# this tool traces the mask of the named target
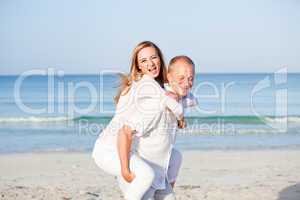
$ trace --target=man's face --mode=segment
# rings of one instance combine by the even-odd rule
[[[189,92],[193,85],[194,77],[194,67],[190,64],[185,61],[181,60],[180,60],[173,64],[172,69],[167,75],[168,81],[173,90],[180,96],[182,97],[186,96]]]

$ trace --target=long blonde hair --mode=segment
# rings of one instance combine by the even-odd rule
[[[166,81],[166,68],[162,52],[161,51],[158,47],[157,45],[150,41],[144,41],[140,43],[134,48],[131,59],[131,62],[130,73],[127,75],[119,73],[120,79],[120,84],[119,89],[116,96],[114,98],[116,104],[117,104],[121,95],[125,95],[130,89],[133,81],[137,81],[140,80],[143,75],[141,71],[138,66],[138,59],[137,57],[139,52],[143,49],[147,47],[153,47],[156,51],[160,59],[160,65],[161,63],[159,75],[155,79],[160,85],[163,88]]]

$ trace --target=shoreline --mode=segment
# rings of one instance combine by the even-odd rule
[[[231,150],[227,151],[217,150],[204,151],[200,150],[182,151],[183,155],[183,163],[175,188],[176,196],[178,200],[201,199],[216,200],[220,199],[229,200],[251,200],[255,199],[282,200],[300,200],[300,150],[282,149],[284,150]],[[118,187],[116,180],[111,176],[101,171],[94,163],[89,152],[36,152],[30,153],[0,154],[0,199],[68,199],[96,199],[115,200],[122,199],[122,195]]]
[[[300,153],[300,146],[296,145],[298,146],[293,147],[291,146],[285,147],[287,146],[282,146],[270,148],[259,148],[255,147],[251,148],[227,148],[229,149],[211,148],[200,149],[192,148],[194,149],[186,148],[177,148],[175,145],[175,148],[180,150],[180,152],[229,152],[227,153],[240,151],[241,152],[255,152],[255,151],[259,152],[263,152],[274,151],[274,152],[279,151],[299,151]],[[3,156],[16,155],[14,156],[21,155],[48,154],[92,154],[92,150],[37,150],[35,151],[14,152],[0,152],[0,158]]]

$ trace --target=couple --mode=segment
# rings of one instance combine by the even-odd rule
[[[161,199],[168,200],[175,199],[175,195],[173,189],[180,167],[182,159],[181,153],[173,147],[177,128],[185,128],[185,123],[183,113],[184,107],[192,106],[196,104],[196,100],[189,92],[193,84],[195,70],[193,61],[186,56],[177,56],[172,59],[169,64],[168,69],[166,69],[161,51],[155,44],[149,41],[144,41],[137,45],[133,52],[129,77],[124,76],[120,90],[115,99],[117,104],[115,115],[110,122],[97,139],[93,151],[93,157],[97,165],[106,172],[117,177],[121,191],[122,191],[126,200],[146,200]]]

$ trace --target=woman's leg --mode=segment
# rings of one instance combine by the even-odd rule
[[[98,167],[100,168],[105,172],[111,175],[115,176],[119,176],[120,174],[120,163],[119,161],[117,152],[115,150],[106,148],[98,148],[94,156],[94,160]]]
[[[130,158],[130,169],[135,175],[135,176],[134,180],[130,183],[126,182],[122,176],[118,176],[118,179],[120,187],[124,194],[125,199],[128,200],[141,200],[143,196],[151,187],[155,175],[153,170],[143,159],[136,155],[132,155]]]
[[[168,182],[172,185],[170,186],[174,187],[177,177],[178,176],[182,161],[182,155],[177,149],[173,148],[171,153],[171,157],[169,162],[168,173],[167,171],[168,178]]]
[[[119,184],[122,191],[126,200],[141,200],[144,194],[151,186],[154,179],[154,172],[150,166],[142,159],[138,156],[133,154],[130,158],[130,169],[135,175],[134,180],[130,183],[126,182],[121,175],[121,171],[119,158],[117,152],[113,151],[102,150],[98,151],[94,159],[96,163],[101,169],[110,174],[118,177]]]

